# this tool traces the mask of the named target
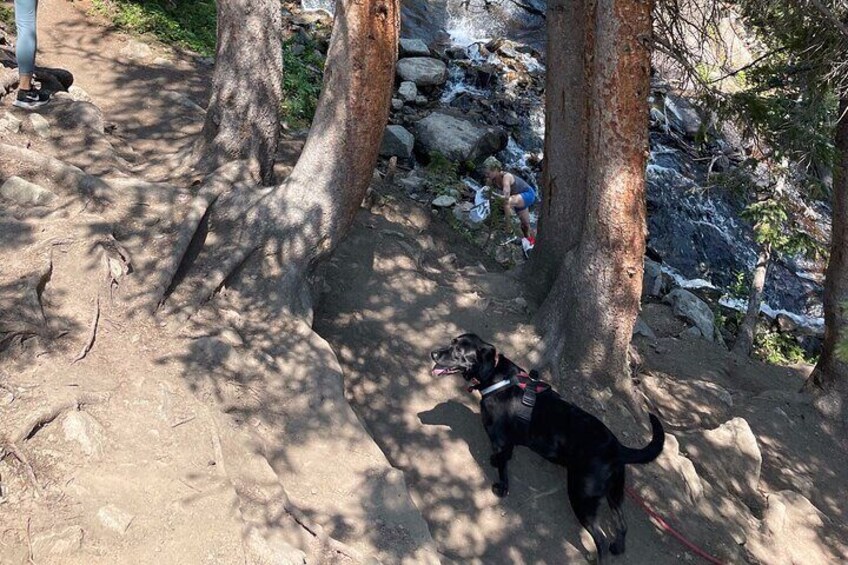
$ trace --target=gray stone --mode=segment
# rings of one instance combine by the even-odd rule
[[[380,156],[394,156],[407,159],[411,158],[415,140],[413,135],[405,128],[399,125],[389,125],[385,130],[380,149]]]
[[[153,54],[151,47],[145,43],[137,40],[130,40],[119,52],[120,55],[129,59],[138,60],[145,59],[151,57]]]
[[[7,111],[5,115],[0,121],[0,129],[7,131],[11,133],[16,133],[20,132],[22,123],[21,120],[16,117]]]
[[[650,339],[656,339],[656,335],[653,331],[641,317],[637,317],[634,327],[633,331],[633,335],[640,335],[646,337]]]
[[[0,188],[0,196],[22,205],[38,206],[50,204],[57,197],[54,193],[40,186],[25,180],[19,177],[13,176],[7,179]]]
[[[427,105],[429,101],[427,97],[422,95],[417,95],[419,96],[416,96],[414,101],[416,106],[422,106]]]
[[[398,94],[401,100],[405,102],[414,102],[418,94],[417,87],[415,83],[411,81],[403,81],[400,85],[398,89]]]
[[[664,294],[668,286],[666,276],[662,271],[661,264],[647,258],[644,261],[644,271],[643,280],[642,297],[659,297]]]
[[[392,98],[391,103],[392,110],[396,111],[402,109],[404,105],[404,102],[400,99],[396,98]]]
[[[710,341],[716,341],[716,330],[714,322],[714,314],[708,305],[702,300],[687,290],[680,288],[676,288],[664,297],[663,301],[672,304],[674,314],[685,319],[694,324],[700,332],[702,337]]]
[[[78,443],[85,454],[90,456],[95,455],[99,455],[103,453],[104,438],[104,430],[100,423],[87,413],[83,411],[72,411],[67,414],[62,423],[62,427],[64,434],[66,440]]]
[[[402,187],[408,192],[412,192],[418,190],[421,186],[423,182],[421,178],[415,175],[411,175],[406,177],[398,179],[394,182]]]
[[[73,525],[59,530],[53,530],[36,534],[32,536],[32,552],[33,561],[37,563],[50,562],[56,562],[57,557],[67,556],[81,550],[84,534],[81,527],[77,525]]]
[[[454,197],[446,195],[441,195],[434,199],[431,203],[433,206],[441,208],[454,206],[456,204],[456,200]]]
[[[447,79],[447,69],[445,64],[441,61],[437,59],[426,57],[412,57],[401,59],[397,62],[396,70],[398,75],[402,81],[412,81],[418,86],[438,86],[444,84]]]
[[[500,129],[480,126],[466,119],[456,117],[452,115],[440,112],[433,112],[425,118],[419,121],[416,126],[416,142],[420,150],[426,154],[436,152],[453,161],[459,162],[480,160],[501,150],[506,144],[506,136]]]
[[[124,535],[134,519],[133,515],[118,507],[112,504],[99,508],[97,515],[100,522],[105,528],[118,534]]]
[[[697,110],[684,98],[670,93],[665,96],[664,102],[666,111],[671,115],[672,125],[684,133],[692,137],[698,135],[702,128],[703,122]]]
[[[68,94],[70,94],[73,100],[78,101],[84,102],[93,103],[93,100],[89,94],[85,90],[80,87],[76,85],[71,85],[68,89]]]
[[[50,136],[50,124],[44,117],[39,114],[30,114],[30,121],[33,128],[38,135],[42,138],[46,138]]]
[[[430,55],[430,51],[425,42],[420,39],[406,38],[401,38],[399,41],[399,49],[400,57],[416,57],[420,56],[427,57]]]

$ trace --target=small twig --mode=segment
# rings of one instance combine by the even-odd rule
[[[191,421],[195,419],[197,417],[194,415],[188,417],[178,421],[170,426],[173,428],[175,428]]]
[[[75,363],[83,359],[91,349],[94,343],[100,314],[100,302],[99,289],[95,301],[95,307],[89,331],[89,336],[81,351],[73,361]]]
[[[11,455],[17,459],[24,467],[27,477],[32,484],[35,492],[35,497],[38,498],[41,496],[41,489],[33,469],[26,456],[19,450],[15,444],[10,442],[5,445],[4,449],[7,455]]]

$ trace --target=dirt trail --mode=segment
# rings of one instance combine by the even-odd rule
[[[205,106],[212,69],[211,65],[203,64],[194,56],[164,48],[154,43],[144,43],[107,26],[94,15],[90,1],[41,0],[38,13],[39,65],[67,69],[73,73],[76,85],[87,93],[115,128],[113,134],[124,139],[137,155],[138,172],[150,180],[166,179],[172,171],[172,162],[169,158],[189,144],[202,126],[201,106]],[[190,108],[189,101],[198,104],[198,108]],[[186,112],[187,106],[195,112]]]
[[[347,392],[363,421],[395,466],[402,470],[443,556],[454,563],[562,563],[594,559],[593,543],[571,513],[565,490],[565,471],[520,447],[511,465],[511,492],[505,500],[496,499],[489,488],[497,475],[489,463],[490,447],[480,421],[478,395],[467,393],[458,377],[433,378],[429,352],[465,330],[479,333],[521,365],[537,339],[528,323],[532,317],[513,279],[494,265],[480,266],[480,254],[428,210],[398,194],[389,194],[384,206],[360,213],[354,229],[327,267],[327,282],[315,328],[332,343],[345,369]],[[655,340],[635,340],[643,359],[641,389],[661,411],[670,437],[664,455],[652,465],[628,468],[628,483],[688,538],[723,559],[736,562],[749,555],[761,561],[823,563],[846,557],[846,505],[837,502],[847,454],[839,446],[839,435],[819,419],[807,400],[794,393],[803,381],[804,371],[736,361],[722,348],[703,342],[688,342],[672,337],[687,327],[664,304],[650,304],[644,314],[661,336]],[[765,493],[799,489],[830,517],[821,521],[806,510],[811,522],[793,515],[775,541],[759,534],[769,529],[737,499],[718,488],[720,471],[699,460],[691,435],[722,424],[737,415],[748,419],[763,449],[763,470],[759,488]],[[675,563],[700,561],[670,536],[661,532],[630,498],[624,508],[629,527],[627,553],[615,563]],[[620,421],[605,401],[576,400],[609,422]],[[727,459],[728,473],[746,474],[734,466],[732,451],[699,454],[704,459]],[[616,430],[624,444],[645,445],[647,433]],[[831,453],[843,463],[826,462],[814,453]],[[721,403],[710,393],[727,389]],[[697,495],[685,490],[694,485],[705,493]]]

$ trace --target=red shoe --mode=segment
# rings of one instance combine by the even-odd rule
[[[530,243],[531,245],[535,246],[536,242],[536,241],[535,237],[531,236],[527,236],[527,238],[526,238]]]

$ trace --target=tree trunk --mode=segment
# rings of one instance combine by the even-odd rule
[[[193,159],[201,169],[211,171],[232,160],[248,160],[258,168],[263,184],[269,185],[274,182],[273,166],[280,134],[279,111],[282,100],[283,65],[281,39],[282,35],[282,10],[277,0],[217,0],[217,41],[215,66],[212,83],[212,91],[201,136],[194,149]]]
[[[588,125],[590,70],[591,37],[585,32],[589,24],[586,3],[563,0],[549,0],[546,22],[548,37],[558,37],[558,41],[547,41],[546,64],[546,99],[545,132],[553,132],[545,137],[539,233],[544,233],[532,255],[528,280],[535,293],[543,296],[551,287],[562,261],[563,254],[577,246],[582,228],[585,206],[584,196],[587,161],[586,129]],[[566,28],[572,31],[565,35]]]
[[[546,148],[561,142],[567,136],[576,136],[572,143],[579,148],[576,155],[564,155],[555,163],[549,160],[546,193],[549,197],[545,229],[540,234],[540,248],[557,255],[560,263],[556,280],[540,311],[539,324],[545,335],[542,352],[547,360],[590,377],[611,377],[614,386],[629,392],[628,349],[640,302],[645,244],[645,172],[648,136],[647,101],[650,85],[651,2],[639,0],[599,0],[595,2],[576,2],[587,16],[575,22],[554,12],[549,36],[568,38],[561,44],[570,50],[581,43],[570,35],[580,34],[586,50],[584,80],[570,81],[576,73],[551,78],[563,94],[576,87],[583,91],[568,94],[568,100],[585,100],[589,110],[584,113],[559,103],[548,93],[548,112],[565,112],[547,121]],[[582,228],[558,234],[575,216],[582,218]],[[583,158],[586,171],[570,168],[559,162]],[[551,6],[554,11],[565,5],[559,1]],[[549,42],[549,49],[555,50],[559,42]],[[578,207],[576,213],[570,213],[575,199]],[[569,183],[565,190],[560,189],[559,181]],[[562,178],[555,172],[563,167]]]
[[[843,97],[840,104],[840,113],[841,119],[837,126],[835,144],[838,155],[838,161],[834,176],[833,191],[832,236],[829,261],[826,273],[824,294],[825,334],[821,356],[806,385],[807,389],[816,388],[831,397],[831,410],[834,416],[840,413],[842,418],[848,420],[848,359],[839,356],[838,348],[848,340],[848,116],[848,97]]]
[[[221,285],[256,249],[263,248],[265,257],[272,259],[278,280],[274,289],[275,309],[308,315],[310,310],[303,286],[308,269],[313,263],[333,250],[350,226],[370,183],[388,116],[393,85],[399,30],[399,0],[338,0],[325,68],[323,86],[307,141],[295,168],[281,185],[261,193],[253,191],[235,191],[234,201],[253,199],[226,228],[226,236],[216,238],[218,248],[204,250],[192,268],[192,279],[181,282],[182,295],[172,300],[170,311],[186,309],[189,315]],[[215,204],[215,210],[228,208],[223,195]]]
[[[754,271],[746,314],[738,331],[733,350],[734,354],[745,357],[750,356],[755,338],[756,327],[762,302],[764,286],[770,259],[770,247],[767,243],[761,247]]]

